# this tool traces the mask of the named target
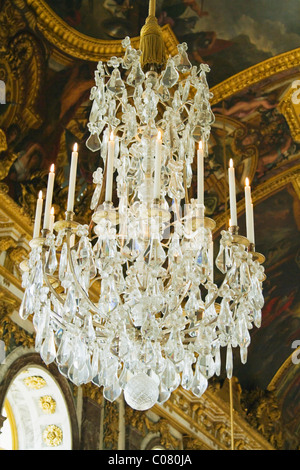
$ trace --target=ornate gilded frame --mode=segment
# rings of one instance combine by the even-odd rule
[[[123,54],[124,50],[121,44],[122,40],[105,40],[93,38],[79,32],[67,24],[50,8],[44,0],[26,0],[28,5],[33,9],[37,17],[37,28],[50,43],[61,51],[75,58],[87,61],[92,61],[107,60],[112,56],[119,56]],[[166,25],[162,28],[162,32],[168,54],[173,55],[177,52],[177,47],[178,42],[170,26]],[[140,37],[136,37],[131,39],[132,46],[138,49]]]

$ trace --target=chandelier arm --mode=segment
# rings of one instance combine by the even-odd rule
[[[45,282],[47,286],[51,292],[62,305],[64,305],[64,301],[63,299],[56,291],[49,280],[50,275],[49,277],[48,275],[45,271],[45,252],[43,255],[43,277]],[[82,320],[85,318],[77,312],[76,311],[76,316]],[[52,309],[51,312],[52,313],[53,313]],[[102,327],[102,325],[99,326]]]
[[[192,283],[192,281],[189,281],[187,284],[187,288],[185,290],[183,295],[182,295],[175,308],[170,311],[167,312],[164,316],[164,320],[168,315],[177,311],[181,304],[183,300],[186,296],[189,289]],[[162,322],[162,327],[164,326],[164,322]]]
[[[70,240],[71,231],[67,230],[66,238],[67,242],[67,254],[71,272],[73,276],[76,286],[81,293],[82,294],[94,313],[97,313],[101,315],[100,311],[90,299],[87,294],[78,281],[75,271],[74,265],[73,263],[73,259],[71,255]],[[103,325],[97,323],[97,327],[104,328]],[[115,306],[110,313],[116,308]],[[93,322],[94,324],[94,319]]]
[[[67,330],[67,328],[61,317],[60,317],[58,313],[51,309],[51,315],[52,319],[58,323],[60,327],[64,329],[65,330]]]
[[[42,262],[43,270],[43,277],[47,286],[51,292],[62,305],[64,304],[64,302],[62,298],[56,291],[49,280],[48,274],[46,273],[45,266],[46,266],[45,255],[46,249],[44,245],[43,250]]]

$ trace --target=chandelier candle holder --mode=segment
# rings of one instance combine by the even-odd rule
[[[149,15],[141,39],[141,50],[134,49],[128,37],[122,42],[124,53],[122,58],[113,57],[106,63],[99,62],[95,74],[95,83],[90,96],[92,103],[88,126],[90,134],[86,144],[91,151],[100,153],[104,164],[93,173],[94,191],[91,201],[92,219],[85,225],[75,222],[73,212],[77,162],[81,152],[74,147],[72,155],[67,208],[65,220],[57,220],[50,230],[50,210],[52,203],[54,168],[50,170],[42,231],[35,230],[29,259],[22,263],[24,295],[20,310],[23,320],[31,314],[36,332],[35,345],[45,363],[56,362],[61,373],[76,385],[92,382],[103,389],[103,396],[110,401],[116,400],[123,392],[127,404],[136,410],[146,410],[157,404],[163,404],[179,385],[199,397],[205,392],[210,378],[221,373],[221,347],[226,349],[225,368],[227,377],[231,379],[233,368],[233,348],[239,348],[242,363],[246,362],[251,328],[260,326],[263,303],[262,284],[264,279],[263,256],[255,252],[254,239],[239,235],[236,218],[235,185],[233,164],[229,169],[230,198],[232,226],[221,232],[220,247],[214,263],[224,277],[220,286],[214,282],[213,241],[214,221],[205,216],[204,197],[204,164],[214,117],[209,102],[211,96],[206,79],[208,65],[192,66],[188,58],[186,43],[178,45],[178,54],[165,59],[161,34],[150,1]],[[193,179],[192,164],[197,159],[197,198],[189,200],[187,195]]]

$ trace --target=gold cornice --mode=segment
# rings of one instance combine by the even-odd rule
[[[254,85],[263,80],[286,70],[292,69],[300,66],[300,48],[299,48],[283,53],[259,63],[231,77],[210,89],[213,94],[213,97],[210,104],[214,105],[241,91]]]
[[[0,207],[7,217],[11,219],[14,223],[15,227],[21,231],[28,240],[32,239],[32,234],[33,226],[30,217],[22,211],[21,207],[7,194],[0,190]]]
[[[112,56],[119,56],[123,54],[124,50],[121,44],[122,40],[105,40],[93,38],[77,31],[66,23],[42,0],[27,0],[27,4],[34,10],[37,16],[37,28],[49,42],[63,52],[75,58],[87,61],[97,61],[101,60],[106,61]],[[172,55],[177,52],[176,46],[178,42],[174,34],[169,25],[164,25],[162,29],[163,38],[166,46],[167,53]],[[140,37],[133,37],[131,41],[133,47],[138,49]]]
[[[209,441],[214,443],[219,449],[227,450],[230,444],[229,403],[220,398],[216,392],[208,389],[204,396],[207,408],[209,410],[213,404],[220,411],[220,422],[215,422],[216,429],[216,433],[212,433],[211,430],[206,429],[204,423],[200,420],[198,422],[194,415],[190,415],[186,410],[198,407],[201,414],[204,414],[203,402],[195,397],[189,392],[178,389],[174,394],[173,400],[169,400],[164,406],[155,405],[151,410],[161,417],[167,419],[173,427],[183,434],[190,437],[197,437],[199,440],[198,432],[201,432]],[[273,449],[272,445],[258,432],[248,424],[242,416],[234,409],[234,427],[240,439],[241,432],[245,438],[244,442],[251,445],[255,444],[263,449]],[[221,442],[219,432],[225,431],[228,442]],[[181,417],[183,421],[187,422],[189,426],[185,426],[182,422],[177,419],[176,415]],[[179,397],[179,403],[176,403],[176,397]],[[208,446],[202,439],[201,443]],[[181,405],[184,403],[187,407],[187,409]],[[220,426],[219,430],[217,429],[218,423]]]

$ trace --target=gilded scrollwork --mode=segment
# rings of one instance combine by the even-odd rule
[[[104,411],[105,413],[103,425],[104,429],[104,435],[103,442],[106,449],[118,449],[119,423],[119,418],[118,405],[116,402],[112,403],[107,401],[105,404]]]
[[[270,390],[262,390],[257,388],[253,390],[243,392],[242,403],[246,412],[246,416],[249,423],[261,433],[275,448],[280,449],[282,448],[283,440],[283,431],[281,419],[281,412],[279,404],[274,391]]]

